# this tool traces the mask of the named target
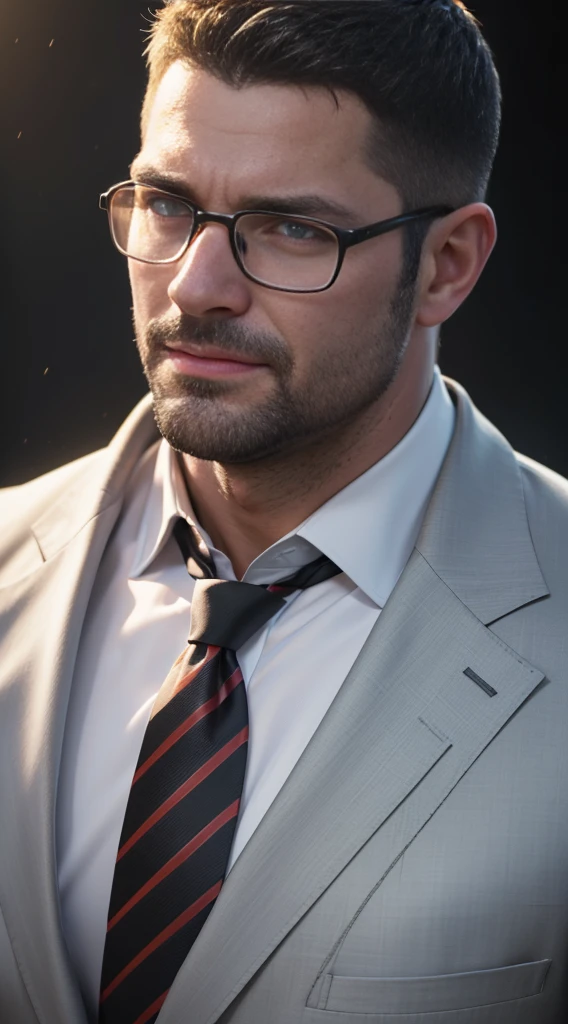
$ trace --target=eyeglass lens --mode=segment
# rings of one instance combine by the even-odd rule
[[[243,266],[249,274],[261,283],[301,291],[317,290],[326,286],[335,275],[339,253],[338,241],[334,233],[311,221],[275,214],[246,214],[237,221],[236,244]],[[125,186],[115,193],[111,202],[111,222],[115,243],[125,255],[152,263],[173,262],[183,253],[193,228],[194,218],[191,208],[182,201],[145,186]]]

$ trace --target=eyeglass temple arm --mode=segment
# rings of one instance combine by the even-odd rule
[[[362,228],[345,231],[345,242],[349,246],[386,233],[420,219],[442,217],[454,212],[454,208],[447,206],[436,206],[427,208],[398,216],[382,222]]]

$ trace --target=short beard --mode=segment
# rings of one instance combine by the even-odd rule
[[[228,465],[244,464],[279,457],[304,449],[345,428],[381,399],[396,378],[406,350],[413,318],[416,277],[405,270],[386,318],[380,328],[370,332],[367,346],[356,348],[355,359],[347,337],[343,349],[333,355],[323,353],[300,390],[293,383],[294,361],[283,341],[273,336],[250,331],[237,321],[221,320],[205,324],[183,314],[174,321],[163,317],[151,321],[143,334],[135,328],[144,371],[153,395],[155,418],[160,431],[173,449],[202,460]],[[233,353],[239,353],[268,366],[275,384],[267,398],[247,407],[231,405],[233,385],[230,381],[193,379],[178,373],[173,380],[171,370],[163,365],[163,344],[172,341],[211,344]]]

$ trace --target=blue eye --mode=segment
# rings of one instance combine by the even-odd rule
[[[167,218],[167,219],[192,216],[190,211],[186,205],[174,198],[156,194],[147,198],[146,203],[147,208],[153,213],[160,217]]]
[[[280,221],[276,226],[277,231],[285,237],[291,240],[302,241],[309,241],[323,237],[314,226],[297,221]]]

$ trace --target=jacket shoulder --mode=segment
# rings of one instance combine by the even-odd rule
[[[559,515],[563,515],[568,519],[568,480],[558,473],[528,457],[515,452],[516,458],[520,468],[528,507],[536,511],[539,505],[556,509]]]
[[[142,455],[160,436],[152,412],[151,395],[146,395],[125,420],[107,446],[21,485],[0,490],[0,586],[8,585],[32,571],[65,543],[102,508],[102,503],[109,504],[121,499],[127,481]]]
[[[41,556],[32,531],[33,524],[52,506],[60,502],[67,492],[82,487],[82,480],[87,485],[104,456],[105,448],[87,455],[23,484],[0,490],[0,587],[26,574],[36,568]]]
[[[55,500],[59,500],[67,488],[76,486],[82,476],[88,479],[107,449],[100,449],[46,473],[25,483],[0,489],[0,521],[3,530],[10,527],[11,522],[15,520],[20,529],[28,528]]]
[[[515,453],[521,471],[529,529],[541,570],[552,593],[564,593],[568,602],[568,480],[552,470],[527,457]]]

